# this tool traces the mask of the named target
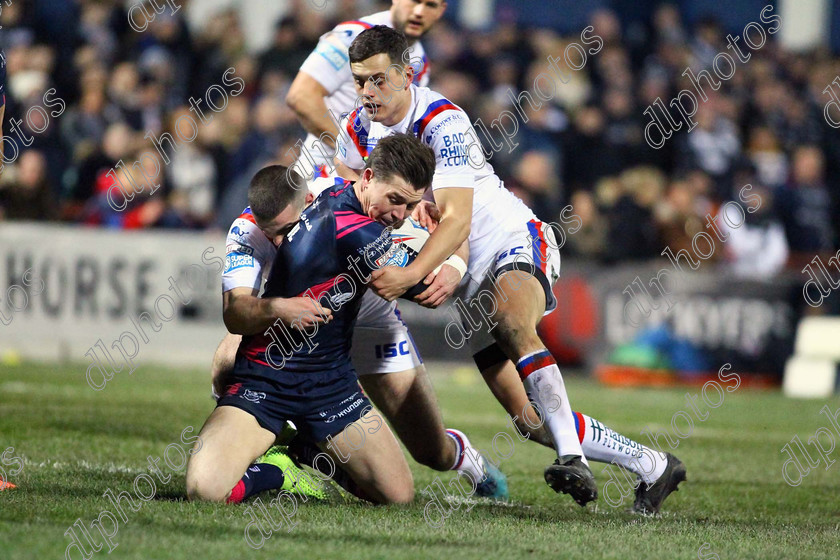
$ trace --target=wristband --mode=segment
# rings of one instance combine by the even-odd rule
[[[456,269],[459,273],[462,280],[465,275],[468,269],[467,265],[463,259],[457,255],[452,255],[443,263],[433,270],[434,274],[438,274],[440,270],[444,264],[448,265]]]

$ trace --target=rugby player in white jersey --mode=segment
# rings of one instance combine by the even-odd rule
[[[402,58],[414,66],[413,80],[418,85],[427,86],[429,77],[429,62],[419,39],[444,15],[446,5],[445,0],[393,0],[391,9],[357,19],[341,23],[321,37],[316,48],[303,63],[289,90],[286,102],[295,111],[301,124],[308,133],[295,168],[300,175],[309,179],[330,176],[333,169],[334,140],[337,136],[339,120],[359,105],[348,62],[347,49],[358,34],[375,25],[384,25],[398,29],[406,35],[409,45]]]
[[[505,477],[496,467],[487,464],[461,431],[445,429],[432,387],[418,352],[394,302],[387,302],[369,291],[364,297],[353,338],[352,359],[367,394],[392,425],[398,436],[417,462],[439,471],[454,470],[468,474],[477,482],[476,496],[505,500],[508,495]],[[346,52],[353,38],[361,32],[377,24],[396,25],[415,39],[403,54],[405,61],[417,65],[417,82],[427,83],[428,62],[418,38],[444,14],[446,2],[439,0],[394,0],[390,10],[340,24],[322,37],[316,49],[303,64],[291,87],[287,101],[298,114],[308,132],[307,147],[295,167],[300,174],[309,178],[308,185],[313,196],[332,185],[328,180],[316,180],[329,174],[323,166],[327,163],[330,171],[334,137],[339,117],[353,109],[356,96]],[[253,260],[244,259],[256,268],[247,267],[225,270],[225,321],[231,334],[225,337],[215,355],[212,369],[215,392],[220,395],[225,373],[232,369],[241,334],[248,334],[243,327],[264,329],[273,322],[272,315],[290,324],[314,304],[299,297],[269,303],[259,302],[260,270],[268,270],[267,260],[272,250],[266,246]],[[235,221],[228,237],[228,248],[239,245],[233,229],[249,232],[257,227],[244,215]],[[243,319],[229,319],[227,315],[235,315]]]
[[[559,369],[535,330],[540,319],[557,305],[551,289],[559,274],[560,254],[551,226],[539,222],[531,210],[505,188],[485,159],[473,127],[464,111],[434,91],[413,85],[413,68],[399,60],[407,41],[402,34],[384,25],[361,32],[348,49],[351,71],[364,103],[342,120],[336,157],[339,176],[353,179],[364,166],[368,155],[380,139],[394,133],[411,132],[435,151],[436,167],[432,188],[441,220],[415,261],[405,268],[386,267],[374,272],[371,287],[391,301],[422,280],[431,281],[429,289],[417,297],[417,301],[439,305],[456,287],[473,310],[480,310],[478,326],[465,305],[459,307],[465,327],[461,341],[446,333],[447,341],[456,348],[464,345],[468,337],[475,360],[491,389],[514,420],[534,435],[534,439],[557,450],[557,460],[545,469],[545,481],[556,491],[570,494],[581,506],[597,498],[597,488],[586,458],[614,463],[640,475],[634,510],[653,513],[685,477],[685,468],[674,455],[657,452],[613,432],[597,421],[572,411]],[[469,243],[469,264],[465,281],[444,266],[436,276],[434,272],[466,239]],[[546,428],[543,433],[532,428],[538,413]],[[630,444],[615,446],[617,440]]]

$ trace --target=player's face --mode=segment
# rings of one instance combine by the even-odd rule
[[[293,202],[289,205],[273,219],[267,222],[256,219],[257,225],[260,229],[274,244],[278,246],[282,243],[286,236],[294,227],[300,219],[303,206]]]
[[[362,174],[362,204],[370,218],[384,225],[398,227],[403,220],[408,217],[422,198],[424,190],[417,190],[400,176],[394,175],[386,180],[381,180],[374,175],[372,170],[368,168]]]
[[[410,41],[418,40],[436,22],[441,18],[446,8],[446,2],[442,0],[393,0],[392,7],[393,21],[395,28],[403,32]]]
[[[357,93],[361,96],[362,104],[370,118],[375,121],[391,126],[398,123],[404,115],[405,110],[411,99],[409,87],[413,79],[414,69],[409,65],[393,64],[388,55],[384,53],[380,53],[362,61],[350,64],[351,69]]]

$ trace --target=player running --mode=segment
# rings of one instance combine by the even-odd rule
[[[342,120],[336,159],[339,175],[354,178],[363,167],[373,147],[394,133],[412,133],[435,152],[436,168],[432,186],[441,221],[414,262],[404,268],[386,267],[373,273],[372,288],[391,301],[419,281],[435,279],[417,301],[438,304],[452,294],[461,282],[460,276],[445,267],[436,275],[431,273],[468,238],[469,244],[468,274],[460,292],[473,309],[482,311],[488,325],[483,328],[461,308],[463,322],[477,332],[468,337],[477,366],[506,410],[522,425],[535,424],[535,407],[545,422],[547,438],[526,428],[557,451],[557,460],[544,470],[546,482],[556,491],[570,494],[580,506],[597,498],[597,488],[586,458],[616,463],[641,476],[634,508],[638,511],[657,511],[668,494],[685,478],[685,467],[674,456],[653,451],[624,437],[640,455],[635,463],[625,454],[619,453],[604,434],[614,433],[595,420],[572,412],[562,377],[556,363],[536,333],[536,324],[557,305],[551,289],[559,274],[560,256],[551,226],[538,221],[532,211],[506,189],[485,158],[466,113],[436,92],[413,84],[414,69],[399,59],[407,47],[404,35],[386,26],[376,26],[359,34],[349,48],[350,69],[364,103]],[[459,348],[465,340],[448,342]]]
[[[438,471],[455,470],[480,480],[476,496],[507,500],[508,492],[504,475],[473,450],[468,438],[462,432],[444,427],[432,386],[419,353],[396,305],[368,292],[364,297],[353,339],[352,360],[360,376],[360,382],[374,403],[390,422],[400,439],[417,462]],[[435,0],[394,0],[390,10],[341,24],[322,37],[316,50],[306,59],[292,85],[287,100],[309,133],[306,143],[309,148],[316,142],[321,148],[305,149],[296,169],[304,176],[327,175],[323,166],[313,175],[311,165],[332,165],[333,137],[338,119],[355,107],[356,96],[347,58],[347,48],[358,33],[379,23],[403,29],[413,40],[404,53],[405,60],[416,65],[415,80],[422,85],[428,81],[428,61],[418,39],[444,14],[447,2]],[[260,269],[269,270],[274,246],[250,231],[257,229],[252,216],[245,214],[235,221],[227,239],[237,263],[248,263],[225,271],[223,283],[226,327],[232,334],[225,337],[215,355],[212,370],[216,395],[221,391],[226,373],[231,370],[241,335],[264,331],[278,317],[288,325],[302,312],[308,311],[306,329],[324,320],[313,302],[300,298],[262,300],[257,297],[260,285]],[[252,242],[244,244],[246,253],[239,255],[235,247],[242,246],[235,232],[246,232]],[[316,196],[325,183],[309,181],[310,188]],[[464,451],[477,461],[462,461]],[[455,266],[464,260],[453,257]]]
[[[286,169],[279,166],[262,171],[255,177],[249,197],[256,220],[274,228],[271,232],[286,239],[279,247],[264,291],[263,298],[301,296],[305,294],[332,309],[331,320],[306,334],[286,329],[283,340],[273,329],[243,338],[227,389],[201,430],[202,452],[192,455],[187,473],[187,486],[190,499],[237,502],[266,489],[283,487],[284,471],[262,463],[243,477],[249,464],[266,451],[281,433],[287,420],[293,420],[303,436],[316,443],[323,452],[339,462],[367,498],[378,503],[402,503],[414,498],[411,474],[392,432],[371,409],[368,399],[360,389],[349,355],[353,328],[370,272],[387,261],[393,246],[387,226],[401,221],[419,200],[430,183],[434,165],[431,152],[410,136],[400,135],[380,145],[357,183],[342,182],[325,192],[301,214],[307,193],[288,183]],[[344,437],[327,440],[352,424],[365,436],[364,445],[356,447]],[[459,461],[465,458],[461,447]]]

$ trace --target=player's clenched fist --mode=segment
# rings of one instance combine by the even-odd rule
[[[454,267],[448,264],[443,264],[437,274],[433,272],[428,275],[424,281],[430,287],[413,299],[414,301],[425,307],[432,308],[436,308],[447,300],[455,291],[458,287],[462,278],[462,274]]]
[[[369,285],[378,295],[387,301],[393,301],[419,282],[410,268],[406,268],[395,266],[387,266],[371,272],[371,279]]]
[[[316,301],[309,297],[295,297],[293,298],[272,298],[272,309],[275,313],[275,316],[280,319],[283,323],[299,330],[308,329],[318,324],[329,322],[332,318],[332,311],[327,307],[323,307]]]

